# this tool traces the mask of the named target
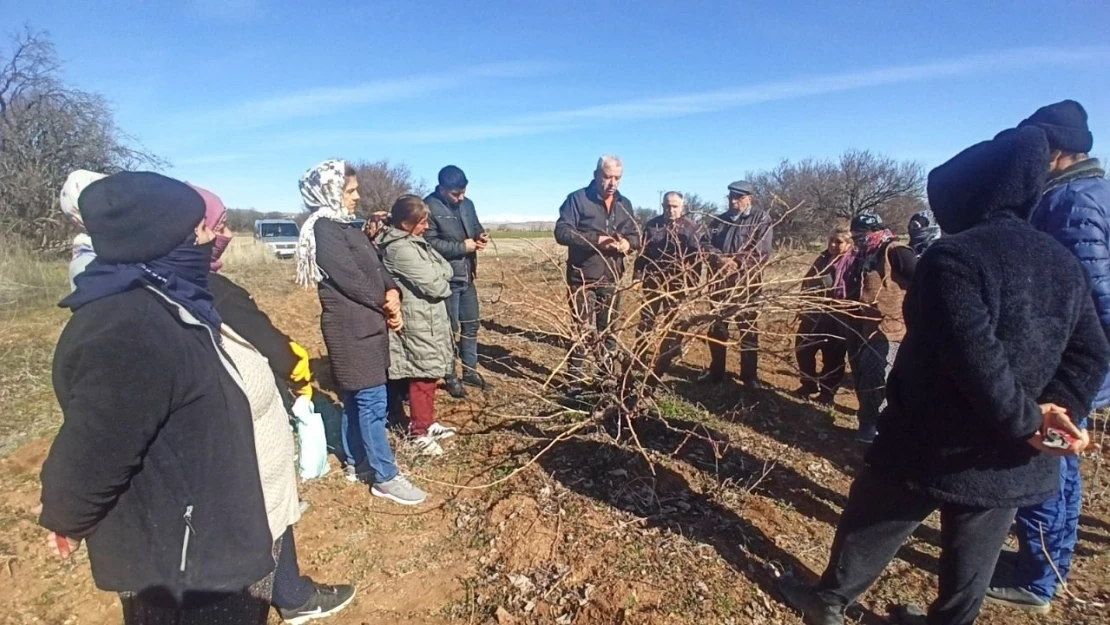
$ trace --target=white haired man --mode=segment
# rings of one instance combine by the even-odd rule
[[[623,175],[623,165],[619,157],[604,154],[599,160],[591,184],[568,195],[560,209],[554,232],[557,243],[568,248],[566,278],[569,289],[572,314],[582,336],[605,335],[619,306],[616,285],[623,275],[626,256],[640,247],[640,234],[633,216],[631,202],[617,191]],[[572,348],[568,375],[573,391],[585,381],[584,368],[586,347],[579,339]],[[603,343],[603,362],[598,363],[605,375],[611,375],[612,357],[616,349],[616,337],[608,334]]]

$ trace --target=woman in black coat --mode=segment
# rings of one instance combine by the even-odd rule
[[[937,240],[919,263],[904,306],[908,332],[887,384],[888,406],[880,418],[877,438],[867,457],[868,466],[856,478],[838,527],[828,566],[816,588],[787,581],[781,586],[786,601],[804,613],[808,623],[843,624],[843,611],[875,581],[903,543],[930,514],[940,509],[942,533],[938,596],[928,612],[930,625],[969,625],[977,617],[1000,550],[1018,507],[1052,498],[1058,487],[1058,455],[1079,454],[1090,439],[1072,424],[1085,417],[1110,365],[1110,349],[1092,304],[1084,271],[1072,254],[1028,223],[1028,215],[1040,196],[1048,166],[1048,145],[1042,130],[1029,128],[1002,132],[996,139],[972,146],[929,174],[928,198],[941,228],[950,235]],[[1045,437],[1050,428],[1069,432],[1076,440],[1058,451],[1046,448]]]
[[[302,227],[297,252],[297,280],[305,287],[316,285],[322,308],[321,328],[336,383],[344,395],[343,444],[351,479],[362,473],[372,482],[371,494],[404,505],[418,505],[426,499],[426,494],[399,472],[386,432],[389,341],[387,329],[401,330],[400,292],[380,261],[377,250],[365,233],[353,225],[358,199],[358,181],[353,169],[343,161],[328,160],[306,172],[300,182],[301,197],[312,214]]]
[[[61,303],[74,311],[58,342],[53,363],[53,384],[64,418],[43,467],[41,524],[51,531],[50,543],[64,557],[86,541],[96,586],[121,594],[125,624],[170,623],[182,624],[265,623],[274,561],[256,454],[250,407],[236,380],[236,372],[220,348],[220,319],[207,286],[213,234],[204,223],[205,204],[199,194],[183,183],[151,172],[122,172],[90,184],[79,196],[81,213],[98,255],[76,279],[76,290]]]

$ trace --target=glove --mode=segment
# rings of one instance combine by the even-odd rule
[[[295,342],[290,342],[290,347],[294,354],[299,358],[299,362],[294,368],[290,377],[291,381],[296,382],[310,382],[312,378],[309,354],[304,348]]]

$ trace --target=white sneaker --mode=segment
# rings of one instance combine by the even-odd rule
[[[419,455],[430,456],[440,456],[444,454],[444,451],[437,441],[430,434],[429,435],[414,437],[411,443]]]
[[[441,440],[455,436],[457,432],[456,428],[444,425],[438,422],[435,422],[428,427],[427,435],[436,440]]]
[[[372,470],[367,467],[360,471],[351,465],[346,465],[343,470],[346,480],[352,483],[362,482],[365,483],[371,483],[373,480],[373,475]]]

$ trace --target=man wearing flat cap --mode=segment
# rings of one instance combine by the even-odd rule
[[[1088,156],[1094,144],[1086,110],[1075,100],[1066,100],[1040,108],[1018,126],[1034,126],[1044,131],[1050,150],[1050,165],[1044,193],[1029,219],[1034,228],[1053,236],[1079,258],[1088,275],[1095,307],[1105,332],[1110,339],[1110,186],[1100,161]],[[1067,578],[1077,540],[1082,491],[1078,457],[1060,457],[1060,489],[1057,495],[1043,504],[1018,509],[1015,523],[1019,552],[1012,579],[996,579],[987,594],[988,600],[1033,612],[1048,612],[1059,581]],[[1110,407],[1110,381],[1109,377],[1103,384],[1092,406],[1096,411]],[[1087,427],[1084,420],[1077,423],[1081,429]]]
[[[719,382],[725,378],[727,345],[730,337],[730,326],[736,326],[740,333],[741,360],[740,379],[749,389],[758,390],[762,387],[758,377],[759,336],[756,325],[758,313],[753,303],[759,293],[763,268],[772,255],[773,226],[770,214],[753,204],[753,184],[742,180],[731,183],[728,187],[729,209],[724,213],[714,217],[708,229],[712,247],[720,252],[718,268],[710,273],[717,290],[716,300],[722,309],[722,315],[709,329],[710,369],[698,379],[703,382]]]

